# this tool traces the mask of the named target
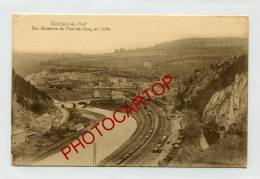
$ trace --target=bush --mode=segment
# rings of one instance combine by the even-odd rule
[[[212,121],[208,123],[203,127],[205,128],[203,128],[205,136],[209,145],[211,145],[215,143],[216,143],[220,136],[219,133],[220,128],[216,122],[214,121]]]
[[[247,133],[244,132],[244,128],[245,128],[242,122],[236,122],[238,123],[234,123],[230,125],[227,132],[228,134],[232,134],[240,136],[243,136]]]

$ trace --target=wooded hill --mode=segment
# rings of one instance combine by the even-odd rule
[[[28,81],[27,81],[17,74],[16,74],[14,70],[12,72],[12,96],[13,100],[14,100],[28,110],[29,110],[36,113],[42,113],[46,112],[49,108],[54,106],[52,100],[45,92],[38,89],[34,86]]]

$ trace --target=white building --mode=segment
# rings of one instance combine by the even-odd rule
[[[78,132],[84,129],[84,125],[80,123],[77,124],[69,128],[69,130]]]

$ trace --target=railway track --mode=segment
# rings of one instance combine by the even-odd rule
[[[152,154],[152,151],[155,145],[158,144],[162,136],[165,135],[165,130],[167,126],[165,124],[165,117],[160,114],[158,110],[157,110],[153,112],[153,120],[156,121],[157,121],[158,125],[154,132],[154,133],[150,140],[141,148],[135,153],[133,157],[131,157],[123,163],[123,165],[128,166],[139,166],[137,165],[143,166],[142,163],[142,161],[149,155],[147,154]]]
[[[159,110],[156,110],[157,106],[153,104],[151,106],[141,110],[134,116],[138,123],[138,127],[134,134],[123,144],[119,148],[106,158],[97,165],[102,166],[135,166],[139,164],[153,149],[154,145],[159,142],[162,135],[165,135],[165,131],[167,131],[165,123],[165,117],[161,114]]]
[[[148,126],[150,122],[149,120],[143,120],[145,115],[143,110],[141,110],[136,114],[131,115],[136,119],[137,123],[137,128],[136,130],[128,140],[120,146],[120,147],[107,157],[98,164],[100,166],[112,166],[116,165],[118,160],[122,157],[122,153],[123,153],[130,148],[128,147],[131,146],[143,133],[143,131],[146,131]]]

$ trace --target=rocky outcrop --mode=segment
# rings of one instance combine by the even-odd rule
[[[213,94],[203,111],[202,119],[206,125],[214,123],[215,125],[214,130],[223,131],[225,132],[229,130],[235,125],[239,124],[240,127],[239,130],[246,131],[247,123],[247,110],[248,96],[247,98],[248,90],[248,78],[246,73],[244,73],[239,75],[237,74],[233,83],[229,86]]]
[[[201,117],[202,117],[204,109],[209,102],[212,96],[215,93],[224,89],[231,85],[235,80],[236,73],[237,74],[247,73],[247,56],[242,56],[236,57],[230,59],[226,59],[210,65],[209,68],[195,70],[191,75],[182,80],[181,88],[181,92],[180,92],[184,102],[182,106],[183,107],[196,109]]]

